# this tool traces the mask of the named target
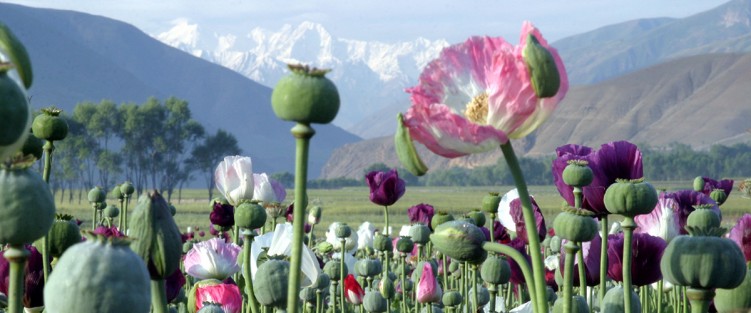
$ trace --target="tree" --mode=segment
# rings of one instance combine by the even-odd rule
[[[190,158],[187,161],[187,165],[203,175],[208,191],[208,199],[211,200],[213,196],[213,190],[215,185],[214,174],[215,167],[220,163],[224,156],[231,155],[239,155],[241,152],[236,139],[233,135],[219,128],[215,134],[205,137],[203,141],[197,145],[193,147]]]

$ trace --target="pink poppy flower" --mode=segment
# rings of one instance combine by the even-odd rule
[[[219,304],[225,313],[240,313],[243,299],[238,286],[231,284],[221,283],[219,284],[212,284],[197,288],[196,293],[196,311],[200,310],[204,305],[204,303],[214,303]]]
[[[361,304],[363,300],[364,295],[364,291],[352,274],[348,274],[344,280],[345,295],[345,299],[350,303],[357,305]]]
[[[429,262],[425,262],[422,270],[422,274],[417,285],[416,298],[417,302],[421,303],[436,302],[440,301],[442,296],[442,290],[436,279],[435,275],[433,273],[432,267]]]
[[[556,50],[550,47],[539,31],[530,22],[524,22],[522,29],[520,44],[515,46],[498,37],[472,37],[463,43],[450,46],[443,50],[438,59],[431,61],[420,75],[418,85],[407,90],[411,95],[412,106],[404,116],[404,125],[408,128],[412,138],[422,143],[435,154],[450,158],[497,149],[499,145],[508,142],[509,138],[521,138],[529,134],[547,119],[568,91],[568,81],[563,63]],[[530,46],[532,37],[551,54],[558,72],[560,84],[553,97],[538,98],[524,51]]]
[[[221,280],[223,280],[240,270],[240,266],[237,263],[237,258],[241,250],[240,247],[232,243],[225,243],[221,238],[214,238],[209,240],[195,243],[192,248],[185,257],[184,263],[186,273],[198,279],[207,279],[211,278]]]
[[[744,254],[746,261],[751,262],[751,214],[746,213],[738,220],[735,226],[729,231],[728,238],[732,240],[738,244]]]

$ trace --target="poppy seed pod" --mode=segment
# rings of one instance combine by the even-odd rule
[[[473,264],[479,264],[483,262],[487,255],[487,253],[482,247],[486,240],[484,233],[478,227],[471,223],[464,221],[449,221],[438,226],[430,237],[435,249],[439,250],[447,256],[460,262],[469,262]]]
[[[414,246],[414,242],[408,237],[404,236],[401,236],[397,239],[396,244],[396,250],[402,253],[411,253],[413,250]]]
[[[33,135],[29,135],[26,140],[21,149],[23,155],[33,155],[37,160],[42,159],[44,142],[40,139]]]
[[[115,185],[111,193],[112,193],[113,198],[120,200],[122,200],[124,199],[124,195],[121,190],[120,186],[116,185]]]
[[[477,290],[477,296],[478,294],[477,301],[478,307],[482,307],[486,305],[490,300],[490,295],[488,289],[483,286],[480,284],[476,284],[475,286],[468,291],[468,295],[470,295],[474,294],[475,290],[475,288],[479,288]],[[474,297],[469,297],[470,303],[471,304],[475,303],[474,302]]]
[[[101,203],[106,201],[106,193],[101,187],[97,186],[93,188],[88,192],[88,201],[91,203]]]
[[[608,290],[603,299],[602,308],[602,312],[625,312],[625,299],[624,291],[622,286],[618,285]],[[632,289],[630,293],[631,301],[631,312],[641,312],[641,304],[638,295]]]
[[[615,183],[609,186],[605,192],[604,203],[607,209],[610,213],[633,217],[637,215],[650,213],[655,207],[658,201],[658,195],[654,187],[650,183],[642,181],[644,179],[626,180],[617,179]]]
[[[63,214],[58,214],[48,234],[49,246],[49,251],[51,256],[58,258],[70,247],[77,243],[81,242],[81,234],[78,225],[70,222],[73,217],[71,215]]]
[[[461,294],[457,291],[448,291],[443,294],[442,301],[442,303],[446,306],[450,307],[454,307],[460,305],[462,302],[463,298]]]
[[[592,240],[596,236],[598,229],[597,223],[592,216],[595,214],[590,211],[582,209],[565,208],[564,211],[557,215],[554,221],[554,228],[556,232],[556,235],[564,239],[576,242],[587,242]]]
[[[689,214],[686,221],[686,225],[697,229],[708,230],[712,228],[717,228],[721,226],[721,220],[717,213],[712,210],[713,205],[698,205],[694,207],[694,211]]]
[[[327,274],[332,281],[338,281],[342,279],[341,274],[341,268],[342,266],[339,260],[334,259],[329,261],[324,265],[323,270],[324,273]],[[348,273],[348,269],[346,267],[346,263],[344,271]]]
[[[381,313],[387,311],[387,303],[386,299],[382,296],[380,292],[371,292],[366,293],[363,301],[363,305],[364,309],[368,312],[375,313]]]
[[[332,81],[324,76],[330,70],[323,70],[301,65],[287,65],[291,73],[281,78],[272,91],[271,100],[273,111],[280,119],[305,124],[315,123],[328,124],[336,117],[340,104],[340,100],[337,88]]]
[[[376,234],[374,240],[374,248],[378,251],[390,251],[393,249],[393,245],[392,240],[388,236],[381,234]]]
[[[356,270],[359,276],[370,277],[374,277],[382,272],[382,266],[380,260],[376,259],[360,259],[356,264]]]
[[[29,108],[28,99],[23,89],[8,75],[9,65],[0,66],[0,96],[3,100],[0,106],[0,160],[3,160],[15,154],[24,144],[29,134],[28,130],[31,124],[31,115]]]
[[[710,289],[721,288],[728,289],[735,288],[743,282],[747,268],[744,256],[737,244],[730,239],[710,236],[678,236],[667,245],[660,263],[660,268],[665,280],[677,285],[698,289]]]
[[[36,171],[33,171],[26,167],[8,169],[0,167],[0,209],[0,242],[15,245],[29,244],[48,233],[55,217],[55,205],[48,185]]]
[[[112,218],[119,216],[119,210],[117,206],[111,204],[111,205],[106,206],[103,212],[105,217]]]
[[[256,202],[252,201],[250,202],[246,201],[243,202],[235,208],[235,222],[238,227],[249,229],[256,229],[262,227],[265,223],[267,219],[266,209],[264,208]]]
[[[290,266],[289,262],[281,260],[276,260],[272,259],[265,262],[259,266],[255,276],[253,288],[256,297],[260,304],[270,306],[281,308],[286,306],[288,285]]]
[[[350,227],[345,223],[339,223],[337,227],[335,229],[335,233],[336,237],[340,239],[344,239],[349,238],[352,233],[352,231]]]
[[[718,205],[722,205],[727,199],[727,195],[723,189],[718,188],[713,190],[710,194],[710,198],[711,198],[716,201]]]
[[[479,211],[472,211],[468,213],[468,216],[473,222],[477,227],[482,227],[484,226],[486,222],[486,218],[483,212]]]
[[[491,285],[506,284],[509,280],[511,276],[511,271],[510,266],[506,259],[502,257],[494,255],[490,255],[481,265],[480,272],[482,280]]]
[[[154,191],[149,194],[144,195],[140,198],[131,218],[130,229],[131,237],[136,239],[131,243],[131,247],[149,266],[152,279],[164,279],[173,273],[179,266],[182,255],[182,242],[180,232],[173,218],[170,214],[169,208],[166,202],[158,192]]]
[[[50,107],[41,110],[43,113],[35,117],[32,126],[33,134],[38,138],[50,141],[56,141],[63,140],[68,134],[68,123],[60,116],[61,110],[54,107]]]
[[[574,295],[572,298],[572,304],[571,302],[572,307],[570,312],[575,313],[586,313],[590,312],[589,308],[586,301],[582,296],[578,295]],[[557,298],[554,303],[552,310],[553,313],[565,313],[563,306],[564,298]]]
[[[196,312],[198,313],[225,313],[225,312],[220,305],[221,304],[206,302],[208,303],[204,303],[204,305],[201,309]]]
[[[431,231],[429,227],[425,225],[421,224],[415,224],[411,226],[409,233],[410,236],[413,241],[418,244],[423,245],[430,241],[430,237]]]
[[[454,216],[449,213],[442,211],[438,211],[433,217],[431,220],[431,228],[435,230],[438,226],[446,222],[452,221],[455,220]]]
[[[562,177],[564,182],[568,185],[574,187],[582,187],[587,186],[593,182],[594,176],[592,169],[588,166],[588,162],[584,160],[569,160],[567,165],[564,169],[562,173]]]
[[[715,296],[713,300],[718,311],[719,312],[748,312],[751,307],[751,281],[751,269],[747,269],[745,278],[742,284],[733,289],[723,289],[719,288],[715,290]]]
[[[121,193],[127,197],[128,197],[134,193],[135,191],[135,189],[131,182],[127,181],[120,185],[120,189]]]
[[[324,290],[330,286],[331,279],[330,278],[328,274],[324,273],[320,273],[316,282],[312,285],[309,287],[314,288],[320,290]]]

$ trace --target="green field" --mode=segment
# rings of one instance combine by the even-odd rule
[[[389,208],[391,226],[397,231],[401,225],[408,223],[407,209],[415,204],[426,203],[433,205],[436,209],[449,212],[457,216],[479,208],[485,195],[489,192],[498,192],[502,194],[513,188],[512,186],[502,186],[500,187],[408,187],[404,196],[393,206]],[[346,222],[355,229],[363,222],[368,221],[381,228],[384,222],[383,207],[372,204],[369,200],[369,192],[367,187],[351,187],[332,190],[313,189],[308,191],[310,205],[320,205],[323,209],[322,222],[315,229],[316,236],[321,236],[332,222]],[[176,221],[183,232],[187,226],[199,227],[208,231],[210,210],[207,199],[208,193],[204,190],[188,190],[183,192],[181,201],[177,202],[177,196],[173,195],[172,201],[177,209]],[[529,190],[542,210],[546,220],[546,224],[550,227],[555,216],[559,211],[562,200],[554,186],[530,186]],[[726,227],[730,226],[744,213],[751,213],[751,199],[742,198],[736,189],[723,206],[723,223]],[[59,202],[59,194],[56,198],[59,212],[71,214],[84,221],[83,229],[89,229],[92,211],[84,193],[79,205],[77,194],[73,203]],[[691,182],[654,183],[655,187],[670,190],[690,188]],[[287,203],[292,200],[293,194],[289,189]],[[620,220],[617,216],[610,220]],[[107,202],[114,203],[112,198]]]

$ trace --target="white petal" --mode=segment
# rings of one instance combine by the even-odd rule
[[[513,232],[516,232],[516,226],[510,213],[510,203],[514,200],[519,198],[518,190],[515,188],[503,195],[498,207],[498,218],[500,223],[507,229]]]

